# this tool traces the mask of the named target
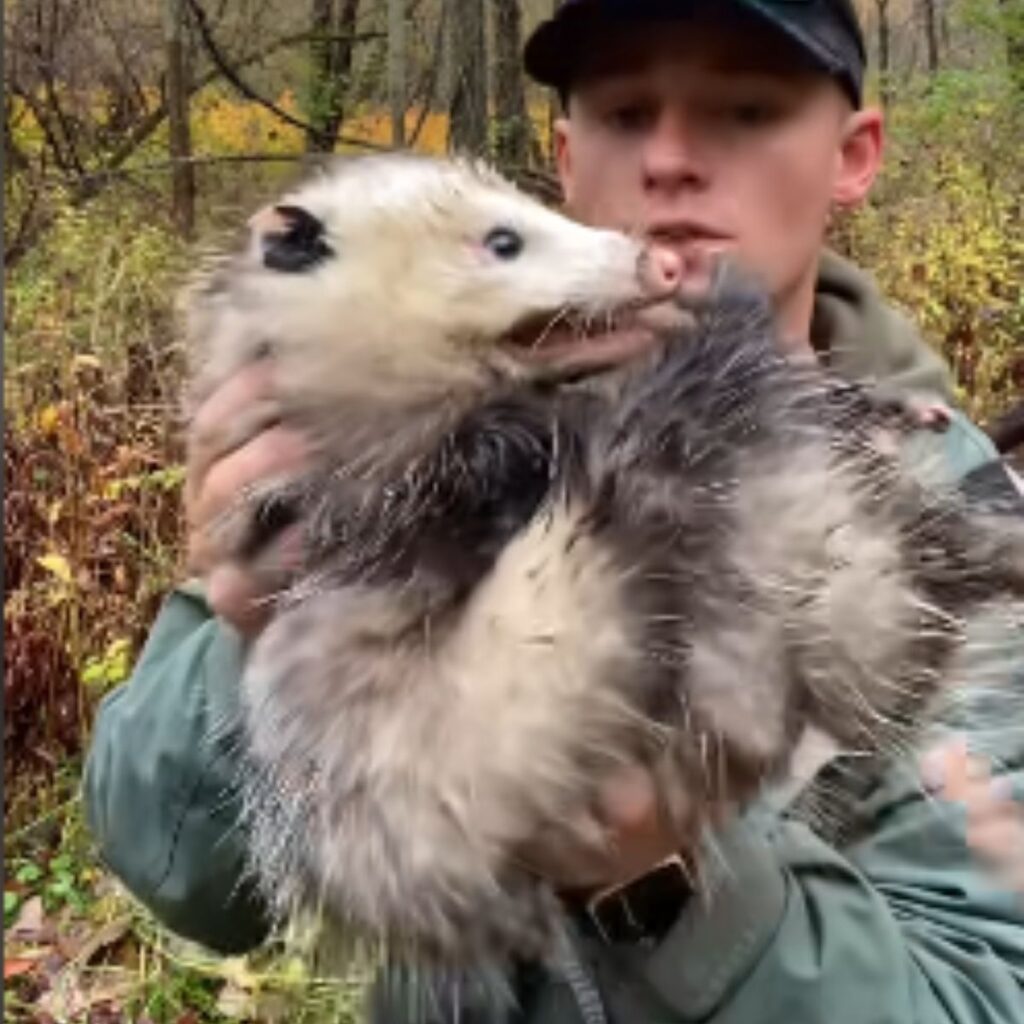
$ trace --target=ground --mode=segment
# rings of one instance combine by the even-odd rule
[[[78,1024],[223,1024],[236,1021],[353,1024],[360,1019],[362,976],[342,982],[313,979],[302,959],[273,946],[249,957],[221,958],[171,935],[131,898],[99,862],[82,817],[81,802],[69,780],[68,791],[43,814],[5,835],[4,944],[4,1019],[25,1024]]]

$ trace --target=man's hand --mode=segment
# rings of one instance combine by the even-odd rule
[[[292,475],[303,469],[309,455],[301,434],[278,424],[262,430],[256,425],[239,436],[239,424],[245,422],[253,410],[273,400],[273,365],[266,360],[243,369],[211,395],[198,410],[190,430],[185,491],[189,570],[204,579],[211,609],[245,635],[252,638],[264,627],[269,613],[268,596],[287,583],[300,558],[298,529],[285,530],[260,563],[273,566],[273,572],[257,572],[251,567],[231,561],[223,546],[223,533],[217,529],[218,522],[248,490],[268,479]]]
[[[925,780],[947,800],[962,805],[967,815],[967,842],[972,851],[1013,888],[1024,896],[1024,810],[998,780],[993,780],[984,761],[970,754],[964,741],[954,741],[929,754],[924,766]]]
[[[528,864],[557,888],[567,891],[590,890],[627,883],[649,871],[672,854],[684,852],[695,838],[679,835],[663,820],[652,777],[646,769],[635,766],[619,770],[600,787],[596,810],[538,838],[523,854]]]

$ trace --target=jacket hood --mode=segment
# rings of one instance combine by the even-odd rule
[[[833,251],[825,250],[821,258],[811,330],[812,345],[825,362],[840,375],[875,386],[886,397],[898,395],[922,395],[953,402],[955,398],[952,377],[941,356],[927,344],[911,321],[883,299],[873,278]]]

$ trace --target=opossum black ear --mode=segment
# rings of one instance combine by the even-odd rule
[[[258,214],[250,224],[258,236],[259,247],[264,265],[270,269],[287,273],[303,272],[332,256],[334,252],[324,239],[324,223],[304,208],[292,205],[277,205]]]

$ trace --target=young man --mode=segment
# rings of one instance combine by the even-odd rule
[[[609,779],[606,811],[619,830],[618,857],[584,876],[554,848],[539,852],[543,867],[562,888],[578,929],[579,962],[562,977],[525,969],[519,989],[521,1021],[713,1021],[717,1024],[919,1022],[1002,1024],[1024,1021],[1024,907],[968,854],[962,815],[925,797],[914,765],[896,765],[881,787],[857,795],[865,827],[858,842],[836,850],[785,811],[793,794],[773,794],[724,827],[715,844],[727,868],[712,880],[713,898],[698,899],[665,860],[674,843],[658,826],[645,778]],[[782,333],[795,358],[827,358],[840,372],[876,378],[894,391],[950,397],[942,365],[855,269],[821,251],[831,210],[863,199],[879,167],[882,134],[880,116],[860,106],[864,47],[849,0],[569,0],[532,38],[525,53],[528,71],[561,91],[567,107],[556,133],[558,164],[569,206],[591,223],[637,230],[680,253],[725,252],[769,283]],[[260,908],[241,883],[244,852],[230,798],[231,754],[206,739],[219,721],[230,719],[245,641],[261,628],[261,605],[243,568],[223,564],[205,528],[241,486],[303,460],[302,440],[283,426],[254,439],[228,457],[211,463],[217,433],[235,410],[273,386],[268,367],[254,367],[227,385],[204,409],[192,438],[188,494],[193,563],[206,591],[187,585],[170,598],[130,683],[108,699],[99,718],[85,783],[88,813],[107,861],[171,927],[225,951],[249,948],[265,934]],[[910,445],[912,457],[935,456],[952,480],[995,458],[982,435],[957,415],[946,433],[923,432]],[[1024,781],[1024,729],[1006,729],[1007,710],[995,709],[992,728],[972,734],[971,743],[995,759],[1004,784]],[[400,1020],[402,1001],[381,997],[378,1019]],[[820,767],[825,783],[842,779],[841,757]]]

